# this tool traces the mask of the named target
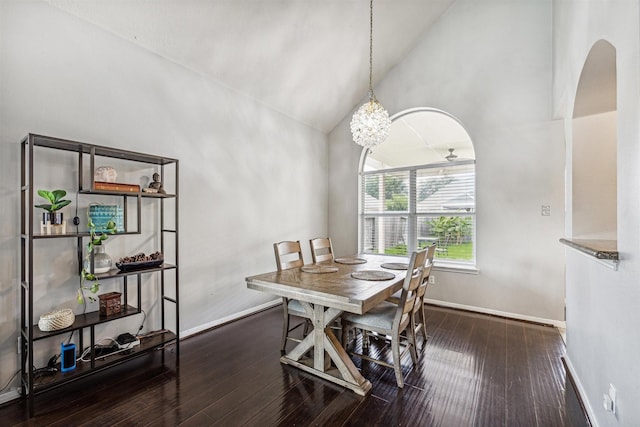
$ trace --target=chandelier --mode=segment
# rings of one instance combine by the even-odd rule
[[[388,113],[375,97],[372,86],[372,72],[373,64],[372,59],[373,47],[373,0],[370,0],[370,30],[369,71],[369,90],[368,92],[369,100],[356,111],[351,121],[350,126],[353,137],[355,143],[369,149],[385,141],[388,135],[391,123]]]

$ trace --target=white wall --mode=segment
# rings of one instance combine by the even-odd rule
[[[180,163],[181,330],[192,332],[275,299],[270,295],[246,289],[244,277],[276,268],[271,243],[295,238],[304,241],[327,233],[328,167],[327,136],[269,109],[255,101],[39,1],[0,1],[0,192],[3,202],[0,207],[0,384],[4,384],[18,368],[16,349],[19,312],[19,141],[30,132],[178,158]],[[72,300],[77,285],[71,258],[69,268],[61,270],[69,289],[58,288],[54,297],[44,296],[36,309],[43,311]],[[126,250],[125,236],[112,239]],[[61,171],[50,170],[56,180]],[[131,253],[111,253],[115,257]],[[311,258],[305,245],[305,257]]]
[[[413,51],[388,74],[376,90],[377,97],[391,114],[415,107],[432,107],[444,110],[460,119],[473,140],[477,162],[477,263],[480,273],[476,275],[436,271],[436,285],[429,287],[427,297],[437,302],[558,323],[564,320],[563,248],[557,243],[564,230],[563,203],[564,149],[561,122],[553,121],[551,115],[552,65],[551,60],[552,6],[550,1],[486,1],[458,0],[424,35]],[[360,151],[350,138],[348,116],[330,133],[330,170],[329,231],[338,252],[352,252],[357,249],[357,174]],[[551,205],[551,217],[541,217],[541,205]]]
[[[617,64],[617,245],[621,260],[617,272],[569,249],[566,254],[567,317],[567,354],[570,365],[579,384],[593,422],[601,426],[640,426],[640,386],[638,380],[640,376],[638,326],[640,319],[638,304],[640,300],[640,247],[640,194],[638,190],[640,179],[640,131],[639,126],[640,108],[640,6],[637,0],[610,2],[593,1],[581,2],[559,0],[554,3],[554,108],[557,115],[566,120],[565,133],[568,154],[572,153],[572,142],[575,131],[572,126],[573,107],[581,71],[590,49],[598,40],[603,39],[612,44],[616,50]],[[612,383],[617,390],[617,414],[606,413],[602,405],[602,397],[609,387]],[[571,200],[571,187],[570,182],[567,188],[567,200]],[[566,234],[571,235],[572,231],[569,226]],[[566,210],[569,218],[572,209]]]

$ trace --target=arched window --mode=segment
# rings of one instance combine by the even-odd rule
[[[417,108],[394,115],[388,139],[383,143],[370,150],[363,150],[360,171],[359,202],[359,250],[364,253],[407,255],[418,248],[422,248],[434,242],[439,245],[436,254],[437,264],[454,266],[458,264],[475,265],[475,210],[475,152],[469,135],[457,119],[442,111],[425,108]]]

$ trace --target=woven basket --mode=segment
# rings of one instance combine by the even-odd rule
[[[66,328],[70,326],[74,323],[75,317],[74,312],[70,309],[66,308],[46,313],[40,316],[38,324],[39,329],[45,332],[58,330]]]

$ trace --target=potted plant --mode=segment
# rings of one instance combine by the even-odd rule
[[[49,203],[35,205],[35,207],[44,209],[41,225],[41,233],[51,234],[51,227],[54,226],[54,230],[63,233],[66,231],[63,217],[63,213],[58,211],[71,203],[71,201],[62,199],[67,195],[66,191],[60,189],[51,191],[42,189],[37,191],[38,195],[47,201]]]
[[[97,275],[99,273],[108,271],[112,267],[112,262],[110,256],[104,252],[104,246],[101,244],[108,238],[108,234],[114,234],[116,231],[116,223],[112,220],[108,221],[106,227],[106,232],[97,232],[96,227],[90,216],[88,216],[89,238],[87,245],[87,251],[82,268],[80,286],[77,293],[77,301],[79,305],[85,303],[84,294],[85,289],[95,295],[99,290],[100,284]],[[88,297],[91,302],[97,301],[95,297],[89,295]]]

